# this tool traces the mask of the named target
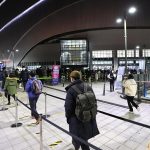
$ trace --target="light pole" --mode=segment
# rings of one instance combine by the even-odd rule
[[[125,13],[124,16],[123,20],[124,24],[124,33],[125,47],[125,72],[127,75],[127,22],[126,24],[127,20],[127,13]],[[131,7],[128,9],[128,13],[130,14],[134,14],[136,12],[136,8],[135,7]],[[121,23],[122,21],[121,17],[120,19],[119,17],[116,21],[117,23]]]
[[[10,54],[8,58],[9,60],[12,55],[12,60],[13,66],[12,64],[13,71],[15,67],[15,52],[19,52],[19,50],[17,48],[16,50],[12,50],[11,53],[10,50],[7,50],[7,52],[10,52]]]

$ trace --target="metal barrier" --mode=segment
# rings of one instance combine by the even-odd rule
[[[40,115],[40,150],[43,150],[43,135],[42,124],[42,120],[44,120],[48,123],[52,125],[60,130],[74,138],[82,143],[85,143],[83,144],[87,145],[96,150],[101,150],[100,148],[96,147],[96,146],[89,143],[81,138],[80,138],[66,130],[57,125],[49,120],[41,114]],[[102,114],[110,116],[118,119],[132,123],[146,128],[150,129],[150,126],[142,123],[126,119],[127,118],[124,118],[111,114],[101,111],[97,110],[97,112],[102,113]],[[46,92],[44,93],[43,91],[43,94],[48,95],[52,97],[58,98],[59,99],[63,100],[65,99],[52,95],[46,93]],[[28,106],[18,99],[17,100],[26,107],[31,110]],[[16,124],[18,121],[18,114],[16,110]],[[47,114],[46,106],[45,109],[45,114]],[[45,106],[47,105],[47,102],[45,102]],[[17,101],[16,103],[16,108],[17,106]],[[45,99],[46,101],[46,96]]]
[[[54,123],[50,121],[44,116],[41,114],[40,115],[40,150],[43,150],[43,135],[42,124],[42,120],[44,120],[48,123],[54,126],[59,129],[65,133],[69,135],[75,139],[81,142],[81,143],[85,143],[84,144],[89,146],[95,150],[103,150],[99,148],[94,145],[89,143],[89,142],[86,141],[81,138],[80,138],[66,130],[62,128]],[[18,99],[17,100],[27,108],[31,110],[28,106]],[[47,94],[45,91],[46,95],[49,95],[51,94]],[[44,92],[43,93],[44,95]]]
[[[44,94],[45,98],[45,115],[42,116],[46,118],[51,116],[47,114],[47,95],[45,91],[45,93],[41,92]]]
[[[22,123],[18,123],[18,104],[16,96],[15,97],[14,101],[15,99],[15,106],[16,110],[15,113],[16,111],[15,116],[15,124],[12,124],[11,126],[12,128],[17,127],[23,126],[22,125]]]

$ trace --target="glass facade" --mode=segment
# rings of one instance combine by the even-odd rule
[[[113,51],[111,50],[93,50],[92,53],[92,63],[93,69],[99,69],[110,68],[108,69],[112,68],[113,62],[113,53],[112,55]]]
[[[92,58],[109,58],[107,57],[112,58],[112,50],[99,50],[95,51],[96,50],[92,51]]]
[[[139,57],[139,49],[135,49],[137,50],[127,50],[127,57]],[[118,58],[125,57],[125,50],[117,50],[117,56]]]
[[[77,40],[61,40],[61,65],[85,65],[86,67],[88,60],[88,47],[87,40],[81,40],[75,39]]]
[[[145,57],[150,57],[150,49],[143,49],[143,51],[142,56]]]

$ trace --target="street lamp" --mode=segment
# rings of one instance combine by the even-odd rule
[[[124,16],[123,20],[124,22],[124,31],[125,45],[125,72],[127,75],[127,24],[126,26],[127,22],[126,24],[127,17],[127,13],[125,13]],[[128,13],[130,14],[134,14],[136,12],[136,8],[135,7],[131,7],[128,9]],[[117,23],[121,23],[122,22],[122,18],[117,18],[116,21]]]
[[[15,52],[19,52],[19,50],[17,49],[12,51],[13,61],[13,71],[15,67]]]
[[[7,50],[8,53],[10,53],[8,59],[9,60],[12,56],[12,60],[11,58],[13,65],[12,67],[14,71],[15,66],[15,52],[19,52],[19,50],[17,49],[15,50],[11,50],[13,51]]]

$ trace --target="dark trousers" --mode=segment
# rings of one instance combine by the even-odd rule
[[[114,81],[110,81],[110,92],[114,91]]]
[[[15,95],[8,95],[10,94],[7,95],[9,105],[10,103],[10,97],[12,96],[14,99],[15,101]]]
[[[36,121],[37,119],[38,121],[39,115],[36,109],[36,105],[38,98],[39,97],[35,97],[33,98],[29,98],[29,102],[31,110],[31,114],[34,118],[35,116]]]
[[[132,105],[133,106],[137,109],[138,105],[133,101],[134,97],[135,96],[126,96],[128,104],[129,110],[132,111],[133,111]]]
[[[82,150],[90,150],[89,146],[86,145],[74,139],[72,139],[72,144],[74,145],[75,149],[75,150],[79,150],[79,149],[81,145]],[[85,141],[86,141],[86,140],[85,139]]]
[[[23,81],[23,83],[22,81],[24,90],[25,92],[25,88],[27,81]]]

